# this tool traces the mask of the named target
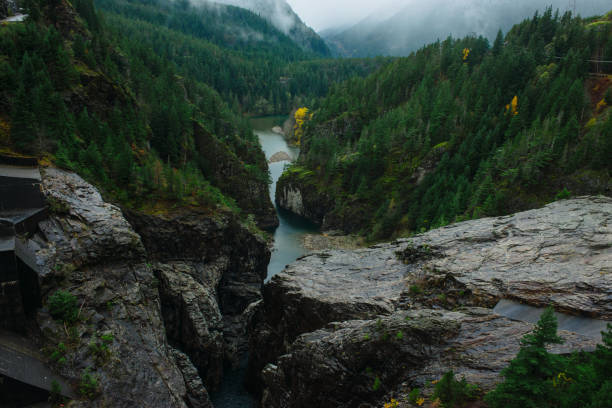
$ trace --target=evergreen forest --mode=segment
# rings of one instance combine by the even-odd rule
[[[560,198],[584,194],[609,194],[612,150],[612,90],[610,86],[611,66],[594,62],[598,56],[612,55],[612,13],[600,18],[585,19],[549,9],[516,25],[506,34],[499,32],[493,44],[483,37],[450,38],[431,44],[405,58],[400,57],[366,78],[356,78],[334,85],[327,96],[317,101],[300,130],[302,153],[299,161],[283,175],[284,182],[294,183],[325,205],[325,226],[363,234],[374,240],[409,234],[467,219],[505,214],[536,207]]]

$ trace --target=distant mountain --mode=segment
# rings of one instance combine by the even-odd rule
[[[288,36],[305,50],[328,57],[331,53],[327,45],[315,31],[304,23],[285,0],[214,0],[214,2],[231,5],[247,9],[257,14],[271,23],[279,30]]]
[[[500,28],[505,32],[512,26],[513,22],[533,16],[536,11],[542,12],[548,5],[563,12],[568,9],[568,0],[466,0],[455,2],[450,2],[443,0],[431,0],[425,4],[416,5],[410,0],[397,1],[392,9],[384,8],[351,27],[340,32],[326,30],[324,37],[334,54],[349,57],[359,57],[381,55],[405,56],[426,44],[449,36],[460,37],[471,34],[482,35],[492,40]],[[576,2],[576,12],[584,16],[605,13],[609,7],[609,0],[592,0],[587,2]]]

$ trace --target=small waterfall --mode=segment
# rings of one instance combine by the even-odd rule
[[[576,316],[556,312],[558,323],[558,329],[577,333],[600,340],[602,331],[605,331],[608,323],[612,323],[604,320],[595,319],[586,317]],[[514,320],[536,323],[539,319],[544,309],[519,303],[507,299],[503,299],[498,302],[494,309],[496,313]]]

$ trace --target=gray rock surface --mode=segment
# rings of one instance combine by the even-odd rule
[[[338,386],[336,393],[371,395],[353,388],[345,377],[355,371],[349,368],[351,359],[334,362],[334,355],[341,355],[349,338],[354,338],[380,316],[393,316],[405,310],[434,308],[460,326],[455,329],[445,328],[451,337],[435,348],[450,347],[461,352],[451,356],[443,352],[444,357],[424,357],[421,368],[402,371],[403,380],[418,384],[427,376],[436,376],[452,368],[460,368],[467,378],[485,387],[491,386],[501,368],[516,353],[519,338],[530,328],[530,324],[517,322],[487,312],[450,315],[445,311],[459,307],[493,307],[500,299],[508,298],[536,306],[554,305],[558,311],[612,320],[612,199],[603,197],[583,197],[554,203],[542,208],[510,216],[469,221],[430,231],[412,238],[353,251],[325,251],[302,257],[270,281],[264,289],[264,302],[257,306],[251,324],[249,377],[253,388],[265,382],[264,403],[270,407],[293,406],[317,406],[315,395],[325,393],[312,383],[340,382],[348,387]],[[335,336],[332,331],[317,332],[331,323],[344,321],[347,336]],[[592,347],[593,339],[572,334],[569,348]],[[310,383],[301,378],[318,364],[323,367]],[[347,355],[367,352],[368,348],[359,347],[346,351]],[[431,347],[430,342],[419,340],[410,347]],[[326,378],[325,367],[331,365],[338,370]],[[305,353],[300,357],[298,350],[311,351],[308,363]],[[426,337],[438,337],[439,333],[425,331]],[[383,364],[384,359],[377,359],[375,364]],[[348,399],[348,406],[355,401]]]
[[[74,406],[153,407],[211,407],[207,392],[219,385],[225,358],[237,359],[239,351],[246,349],[245,312],[250,304],[260,299],[269,253],[266,241],[225,215],[218,218],[192,210],[183,209],[171,215],[147,215],[129,212],[129,223],[121,209],[104,201],[97,189],[73,173],[51,168],[43,172],[43,189],[51,208],[51,217],[39,223],[39,230],[25,242],[38,264],[43,305],[47,305],[50,296],[59,290],[68,291],[77,297],[80,320],[72,327],[53,319],[44,307],[38,312],[34,324],[38,342],[48,356],[57,350],[59,342],[67,345],[61,363],[51,360],[52,367],[76,386],[87,371],[95,377],[98,385],[90,397],[77,402]]]
[[[414,247],[430,246],[432,252],[439,255],[423,262],[421,269],[431,271],[435,275],[448,275],[469,289],[474,295],[493,299],[510,298],[535,306],[554,305],[556,310],[574,314],[581,314],[612,321],[612,199],[605,197],[584,197],[571,200],[558,201],[543,208],[520,213],[511,216],[469,221],[434,230],[408,241]]]
[[[169,341],[173,344],[180,345],[181,349],[189,356],[194,365],[201,374],[203,382],[210,388],[214,389],[218,386],[223,374],[223,366],[225,351],[223,335],[223,321],[213,290],[196,281],[185,268],[186,264],[157,264],[153,268],[159,280],[159,289],[163,316]]]
[[[78,385],[87,369],[99,381],[94,401],[77,402],[75,406],[102,406],[125,407],[141,406],[162,407],[186,407],[184,400],[187,395],[184,379],[173,359],[167,343],[160,310],[160,303],[153,273],[145,262],[145,251],[140,239],[123,216],[119,208],[104,202],[96,189],[75,174],[48,168],[43,175],[43,191],[55,204],[55,211],[49,219],[38,224],[40,231],[28,241],[28,246],[36,250],[38,263],[43,271],[41,279],[44,299],[60,289],[69,291],[78,298],[79,310],[79,322],[70,330],[49,316],[43,307],[36,319],[42,334],[40,341],[49,354],[61,343],[66,344],[65,363],[56,365],[55,369]],[[111,336],[107,352],[96,351],[92,344],[101,344],[103,334]]]
[[[162,294],[170,293],[169,300],[162,303],[164,317],[172,318],[166,321],[168,336],[176,347],[186,352],[199,370],[209,391],[213,391],[221,381],[223,356],[237,365],[240,353],[247,351],[246,322],[243,313],[251,303],[261,300],[263,283],[266,276],[270,253],[266,240],[253,234],[245,227],[226,217],[215,218],[193,211],[185,211],[159,216],[128,212],[128,218],[142,238],[151,259],[156,261],[155,267],[161,281],[171,285],[160,287]],[[199,340],[192,339],[192,332],[202,333],[206,337]],[[179,318],[188,326],[183,326],[173,319]],[[189,333],[179,333],[189,327]],[[181,299],[175,298],[180,293]],[[188,309],[183,308],[189,303]]]
[[[179,350],[171,349],[172,355],[183,376],[187,390],[187,396],[186,400],[187,404],[190,408],[213,408],[213,407],[208,394],[196,369],[187,355]]]
[[[272,163],[284,161],[291,161],[291,157],[287,152],[281,151],[276,153],[274,153],[270,158],[268,163]]]
[[[384,395],[406,382],[415,387],[425,388],[427,382],[439,379],[451,368],[469,382],[478,385],[485,391],[489,390],[500,380],[499,373],[518,352],[520,338],[534,327],[530,324],[510,320],[493,313],[489,310],[475,308],[461,312],[437,311],[426,309],[415,311],[399,311],[375,320],[354,320],[331,324],[326,328],[299,336],[284,355],[275,363],[266,365],[262,375],[266,386],[262,398],[262,407],[304,408],[315,406],[352,407],[378,406]],[[595,349],[595,341],[572,333],[560,332],[566,343],[549,351],[557,353],[566,353],[577,348]],[[380,388],[374,390],[373,385],[378,377]]]

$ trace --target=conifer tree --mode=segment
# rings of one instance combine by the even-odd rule
[[[557,335],[557,320],[553,308],[549,307],[542,314],[533,332],[525,335],[521,341],[521,348],[515,359],[511,361],[510,365],[501,372],[505,380],[493,391],[486,396],[485,400],[493,408],[540,408],[552,406],[551,401],[555,394],[552,379],[558,372],[559,358],[547,352],[546,346],[550,344],[559,344],[564,341]]]

